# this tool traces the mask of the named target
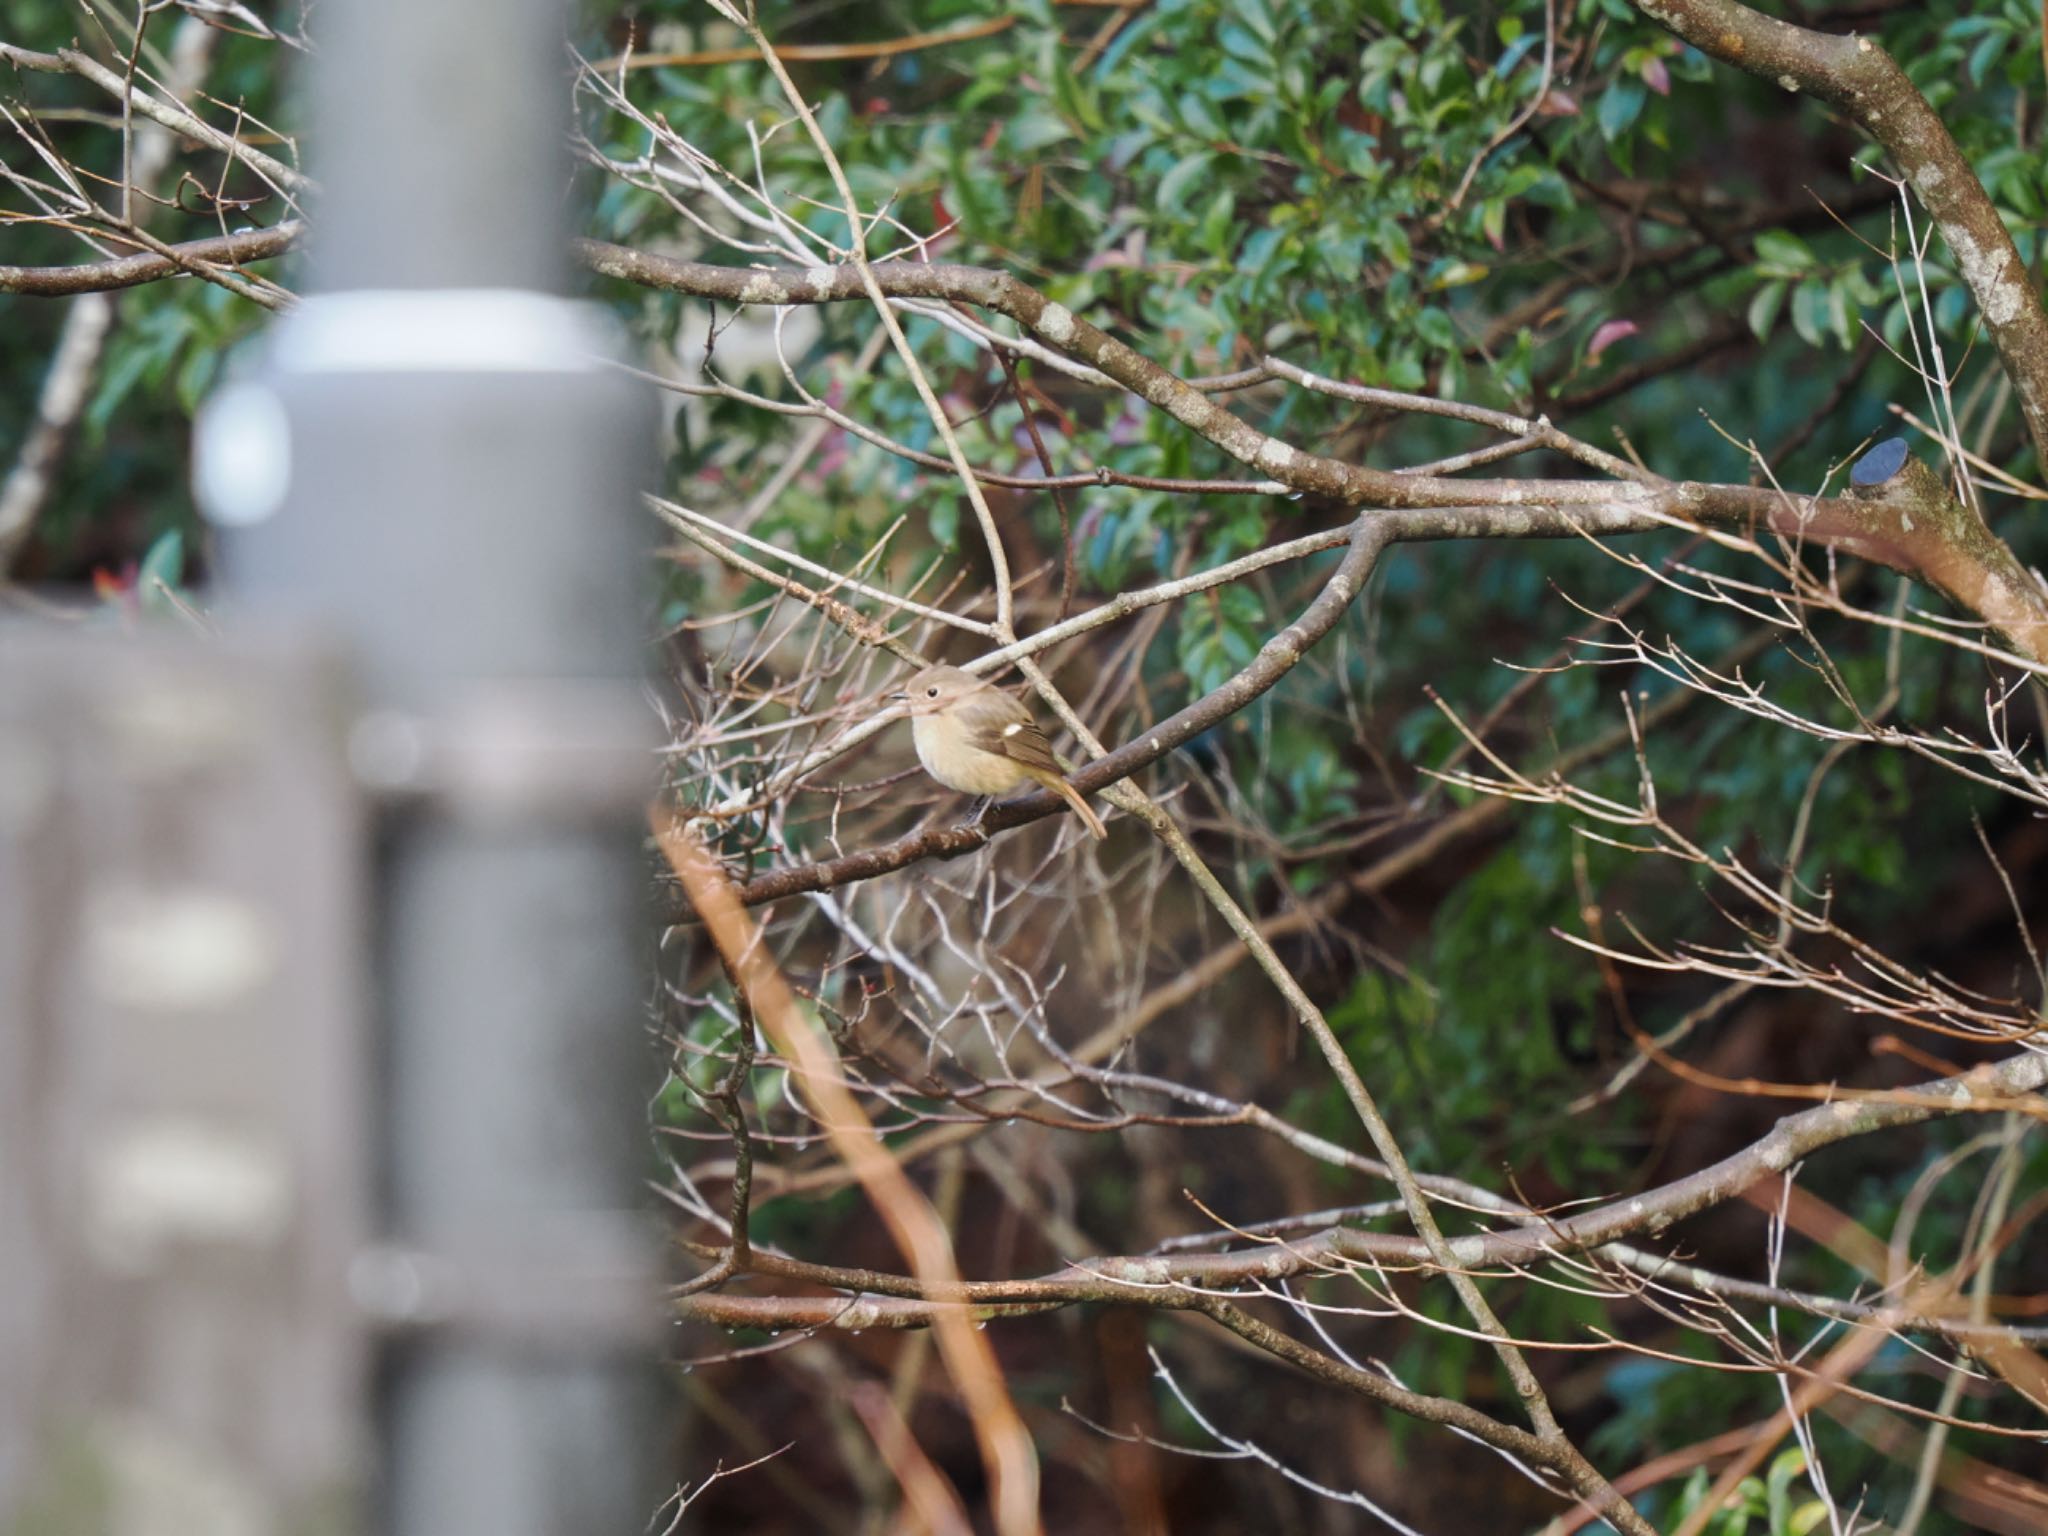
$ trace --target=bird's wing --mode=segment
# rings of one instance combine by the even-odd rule
[[[986,697],[976,699],[967,719],[969,745],[1008,758],[1026,767],[1058,775],[1060,770],[1045,737],[1020,702],[992,689]]]
[[[1025,766],[1058,775],[1061,771],[1042,732],[1034,723],[1026,719],[1009,723],[1001,729],[1000,737],[1002,744],[999,749],[1004,755]]]

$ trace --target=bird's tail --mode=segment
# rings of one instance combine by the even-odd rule
[[[1106,838],[1106,829],[1101,819],[1078,790],[1063,778],[1048,776],[1045,786],[1068,802],[1085,823],[1093,836],[1098,839]]]

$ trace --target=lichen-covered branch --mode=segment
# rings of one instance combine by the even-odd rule
[[[1633,0],[1638,9],[1701,51],[1791,91],[1806,91],[1844,113],[1889,152],[1937,224],[1957,261],[2016,391],[2040,463],[2048,465],[2048,313],[1997,209],[1941,118],[1886,50],[1867,36],[1830,34],[1780,21],[1733,0]]]
[[[890,262],[797,269],[738,268],[688,261],[588,240],[576,242],[578,257],[597,275],[741,305],[789,306],[842,302],[868,296],[867,281],[891,298],[953,299],[1004,314],[1043,342],[1081,359],[1239,461],[1305,495],[1390,512],[1458,511],[1452,523],[1411,522],[1389,533],[1394,538],[1522,538],[1560,532],[1614,533],[1680,525],[1766,530],[1798,543],[1825,547],[1885,563],[1961,597],[1980,591],[1999,599],[1995,612],[1979,612],[2030,659],[2048,661],[2048,596],[2035,585],[1971,581],[1958,563],[1987,556],[1982,545],[1929,553],[1924,541],[1900,539],[1895,515],[1854,499],[1796,496],[1777,489],[1650,478],[1613,480],[1477,479],[1383,471],[1311,452],[1263,432],[1167,370],[1005,272],[935,263]]]

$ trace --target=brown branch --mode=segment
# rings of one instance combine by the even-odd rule
[[[1356,520],[1348,552],[1303,615],[1266,642],[1252,662],[1224,684],[1128,744],[1076,770],[1069,779],[1083,794],[1092,794],[1133,774],[1244,707],[1279,682],[1337,622],[1357,596],[1385,540],[1380,522],[1370,516]],[[929,857],[954,858],[984,846],[996,833],[1054,814],[1063,803],[1047,793],[992,806],[977,824],[935,828],[846,856],[764,875],[739,887],[740,899],[749,906],[876,877]]]
[[[1516,517],[1567,507],[1624,517],[1641,530],[1673,517],[1772,522],[1824,514],[1829,502],[1800,502],[1755,488],[1665,481],[1620,485],[1607,481],[1496,481],[1404,474],[1361,466],[1309,452],[1260,431],[1170,372],[1006,272],[944,263],[878,262],[867,267],[886,296],[962,302],[1005,315],[1046,343],[1092,366],[1237,459],[1305,495],[1326,497],[1348,506],[1400,509],[1484,508],[1497,514],[1488,523],[1499,535],[1513,532]],[[849,301],[867,296],[860,267],[843,265],[804,270],[730,267],[683,260],[596,241],[575,241],[576,255],[592,272],[638,285],[741,305],[801,306]]]
[[[1619,1505],[1619,1496],[1568,1443],[1511,1425],[1456,1400],[1427,1396],[1380,1375],[1344,1364],[1249,1315],[1226,1299],[1190,1290],[1153,1290],[1142,1294],[1148,1303],[1160,1309],[1199,1312],[1261,1349],[1326,1383],[1422,1421],[1458,1428],[1481,1441],[1556,1470],[1588,1501],[1632,1531],[1651,1529]],[[864,1297],[856,1299],[700,1296],[687,1299],[682,1310],[698,1320],[730,1326],[869,1329],[921,1327],[952,1319],[985,1321],[1044,1308],[898,1300]],[[1136,1299],[1127,1291],[1118,1300]]]
[[[2048,1058],[2022,1053],[1963,1075],[1921,1084],[1890,1101],[1829,1104],[1786,1117],[1755,1142],[1712,1165],[1659,1187],[1563,1218],[1530,1221],[1515,1229],[1450,1238],[1453,1259],[1467,1271],[1528,1264],[1571,1253],[1595,1252],[1653,1280],[1684,1283],[1709,1295],[1784,1307],[1883,1329],[1922,1332],[1979,1347],[2048,1339],[2048,1328],[1973,1323],[1945,1311],[1823,1297],[1702,1271],[1684,1262],[1617,1247],[1630,1237],[1661,1233],[1680,1220],[1733,1199],[1812,1153],[1843,1141],[1951,1114],[1996,1110],[2013,1097],[2048,1085]],[[1037,1278],[930,1285],[878,1270],[822,1265],[756,1251],[745,1268],[750,1273],[856,1293],[851,1310],[844,1298],[686,1296],[676,1302],[682,1314],[729,1325],[846,1328],[927,1326],[943,1308],[963,1308],[979,1319],[1084,1303],[1184,1308],[1195,1287],[1213,1290],[1331,1272],[1356,1262],[1386,1269],[1432,1270],[1440,1267],[1419,1237],[1341,1227],[1231,1252],[1105,1256],[1080,1260]]]
[[[1677,1528],[1676,1536],[1701,1536],[1708,1524],[1734,1494],[1742,1480],[1760,1466],[1795,1425],[1857,1375],[1884,1346],[1888,1335],[1874,1331],[1846,1336],[1835,1345],[1790,1393],[1787,1403],[1754,1430],[1749,1442],[1724,1466],[1705,1495]],[[1916,1283],[1908,1293],[1908,1305],[1941,1304],[1953,1295],[1954,1284],[1931,1280]]]
[[[1258,932],[1268,942],[1313,929],[1333,919],[1353,896],[1378,892],[1442,859],[1448,850],[1487,833],[1510,816],[1516,802],[1487,796],[1434,821],[1410,842],[1258,922]],[[1142,998],[1135,1007],[1102,1026],[1066,1055],[1073,1062],[1094,1063],[1106,1058],[1164,1014],[1206,993],[1249,956],[1249,950],[1233,936]],[[896,1146],[899,1162],[907,1164],[974,1137],[1015,1110],[1013,1100],[998,1100],[985,1107],[986,1120],[938,1126]],[[1633,744],[1632,729],[1623,724],[1559,756],[1545,771],[1560,776]],[[842,1187],[844,1172],[835,1165],[789,1174],[770,1169],[763,1185],[778,1198]],[[1649,706],[1639,719],[1645,730],[1678,714],[1699,696],[1689,690],[1675,690]],[[1723,666],[1738,666],[1775,641],[1769,631],[1759,630],[1721,658]],[[1052,814],[1056,807],[1048,803],[1038,814]],[[701,1176],[721,1176],[706,1169]]]
[[[62,297],[124,289],[185,274],[196,264],[232,266],[279,257],[293,249],[304,232],[303,221],[294,220],[273,227],[171,245],[162,253],[147,250],[98,262],[36,267],[0,266],[0,293],[42,297]]]
[[[1515,1261],[1518,1253],[1536,1255],[1559,1241],[1590,1248],[1643,1231],[1659,1232],[1672,1223],[1734,1197],[1763,1178],[1780,1172],[1812,1151],[1846,1139],[1924,1121],[1942,1115],[2005,1107],[2013,1098],[2038,1091],[2048,1082],[2048,1057],[2024,1052],[1961,1074],[1919,1085],[1889,1098],[1825,1104],[1780,1120],[1768,1134],[1732,1155],[1643,1196],[1635,1196],[1564,1219],[1463,1242],[1476,1245],[1458,1255],[1482,1262]],[[1635,1209],[1637,1199],[1645,1202],[1642,1214]]]
[[[167,128],[194,139],[216,151],[243,162],[288,195],[313,188],[311,179],[284,163],[219,130],[177,104],[163,102],[140,89],[131,89],[130,83],[86,54],[67,48],[54,53],[43,53],[0,42],[0,63],[39,72],[78,75]]]
[[[848,1401],[868,1431],[880,1455],[903,1491],[906,1509],[914,1515],[917,1529],[935,1536],[974,1536],[973,1524],[952,1485],[917,1444],[904,1417],[884,1388],[874,1381],[858,1381],[847,1392]]]
[[[1136,739],[1077,770],[1070,778],[1077,788],[1091,794],[1140,770],[1241,710],[1278,683],[1308,649],[1329,632],[1362,588],[1362,574],[1377,555],[1361,556],[1359,538],[1367,533],[1382,543],[1481,536],[1501,509],[1481,507],[1362,514],[1354,526],[1352,550],[1302,616],[1272,639],[1245,669]],[[750,906],[875,878],[928,858],[953,859],[976,851],[1000,833],[1059,812],[1062,803],[1048,794],[1036,794],[991,806],[977,823],[928,828],[848,855],[763,874],[739,886],[743,901]],[[1515,513],[1523,536],[1633,531],[1627,518],[1598,518],[1584,508],[1522,509]],[[1473,809],[1451,819],[1457,829],[1494,820],[1500,813]],[[1424,835],[1421,853],[1439,847],[1456,829],[1443,828]],[[1369,886],[1353,880],[1355,889],[1377,888],[1389,874],[1381,870]],[[1226,970],[1245,956],[1240,947],[1219,964]],[[1396,856],[1400,868],[1412,867],[1413,859]]]
[[[2048,315],[1998,211],[1940,117],[1888,53],[1868,37],[1833,35],[1792,25],[1732,0],[1633,0],[1639,10],[1703,52],[1792,91],[1805,90],[1847,115],[1888,151],[1942,231],[2017,392],[2040,465],[2048,465]]]
[[[1086,359],[1237,457],[1302,492],[1376,507],[1388,541],[1486,537],[1534,537],[1650,531],[1680,521],[1763,526],[1869,558],[1930,581],[2000,629],[2028,656],[2048,657],[2048,597],[2023,578],[2009,550],[1982,526],[1945,523],[1941,533],[1968,533],[1957,539],[1901,538],[1894,510],[1851,498],[1793,498],[1773,489],[1685,482],[1489,481],[1378,471],[1301,451],[1257,431],[1195,389],[1007,275],[973,268],[885,262],[871,269],[888,294],[965,300],[1006,313]],[[269,229],[197,241],[99,262],[52,267],[0,267],[0,292],[60,296],[130,287],[192,269],[269,259],[294,248],[305,228],[296,220]],[[846,266],[809,273],[755,271],[687,262],[581,240],[577,253],[597,274],[748,304],[825,302],[862,297],[858,270]],[[952,856],[978,848],[984,839],[964,837],[878,864],[875,874],[927,855]],[[1092,767],[1110,784],[1161,754],[1115,754]],[[996,822],[996,829],[1036,817]]]
[[[1685,1447],[1653,1457],[1613,1480],[1617,1490],[1627,1496],[1645,1491],[1694,1468],[1738,1452],[1752,1441],[1764,1426],[1758,1424],[1727,1431]],[[1598,1518],[1597,1512],[1581,1508],[1545,1527],[1544,1536],[1570,1536]]]
[[[1013,13],[957,27],[868,42],[774,45],[774,56],[786,62],[825,62],[884,58],[993,36],[1010,29],[1022,16]],[[685,52],[625,54],[602,60],[590,66],[596,72],[609,75],[623,69],[702,67],[753,61],[759,57],[758,49],[750,45]]]
[[[929,1205],[889,1153],[837,1069],[830,1046],[804,1016],[721,867],[679,820],[657,805],[650,817],[661,850],[684,885],[758,1023],[792,1065],[831,1143],[859,1177],[877,1211],[922,1284],[941,1292],[958,1282],[949,1237]],[[1038,1467],[1030,1436],[1012,1402],[992,1348],[963,1316],[937,1319],[940,1351],[968,1410],[990,1477],[999,1530],[1006,1536],[1034,1536],[1042,1530],[1038,1515]]]
[[[115,316],[112,301],[84,294],[78,303],[67,305],[57,344],[39,394],[35,419],[22,436],[14,466],[0,481],[0,578],[5,578],[35,525],[50,495],[99,371]],[[170,50],[167,90],[180,96],[196,89],[212,59],[219,34],[198,17],[188,15],[178,23]],[[154,184],[173,160],[177,142],[173,133],[148,124],[139,134],[124,133],[124,151],[129,158],[126,187]],[[153,199],[128,219],[128,228],[139,230],[157,205]],[[0,275],[0,292],[8,291],[5,277]],[[117,233],[110,238],[126,243],[127,237]]]
[[[868,284],[889,297],[965,302],[1005,315],[1048,345],[1089,364],[1231,456],[1302,494],[1381,512],[1456,512],[1454,519],[1401,524],[1391,538],[1529,537],[1561,532],[1620,533],[1683,524],[1771,530],[1796,542],[1823,545],[1927,578],[1922,542],[1900,540],[1896,515],[1850,498],[1796,497],[1772,488],[1669,481],[1481,480],[1382,471],[1310,452],[1264,433],[1170,372],[1007,273],[952,264],[887,262],[797,270],[729,267],[682,260],[588,240],[575,242],[576,255],[594,273],[641,285],[744,305],[802,306],[872,297]],[[2007,611],[1982,613],[2032,659],[2047,658],[2048,595],[2033,587],[2014,591],[2001,582],[1999,594],[2014,603]],[[1944,591],[1962,592],[1968,584],[1944,581]]]
[[[1296,1340],[1220,1298],[1203,1298],[1198,1309],[1238,1336],[1323,1381],[1367,1397],[1415,1417],[1460,1429],[1483,1441],[1555,1471],[1572,1486],[1580,1498],[1622,1531],[1638,1536],[1655,1536],[1655,1529],[1568,1442],[1557,1436],[1530,1433],[1493,1419],[1460,1402],[1424,1396],[1382,1376],[1339,1361]]]

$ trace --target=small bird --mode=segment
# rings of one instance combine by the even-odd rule
[[[1063,777],[1046,740],[1022,702],[952,665],[921,670],[897,696],[908,701],[917,756],[928,773],[942,784],[960,792],[982,796],[1004,795],[1029,781],[1037,784],[1066,800],[1098,839],[1106,836],[1104,825],[1082,795]]]

